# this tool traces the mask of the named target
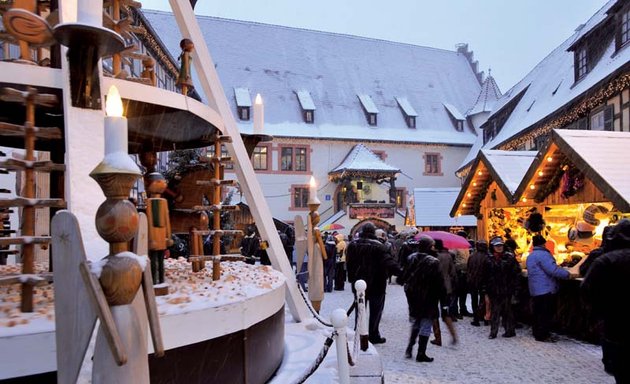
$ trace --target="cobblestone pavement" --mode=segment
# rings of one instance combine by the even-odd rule
[[[409,334],[408,310],[402,287],[394,284],[388,286],[385,308],[380,327],[382,336],[387,338],[387,343],[375,346],[382,357],[386,383],[423,383],[436,384],[459,383],[473,384],[480,383],[527,383],[614,384],[614,379],[606,374],[601,363],[601,347],[561,336],[557,343],[544,343],[536,342],[531,335],[531,329],[527,326],[517,330],[517,337],[506,339],[501,337],[502,328],[497,339],[488,340],[489,327],[473,327],[470,323],[471,319],[466,317],[455,324],[459,337],[459,343],[453,347],[449,345],[450,337],[442,323],[443,347],[437,347],[430,344],[426,354],[436,359],[431,363],[418,363],[404,358],[404,352]],[[348,308],[352,301],[350,286],[346,284],[346,290],[327,293],[322,304],[322,315],[327,318],[335,308]],[[355,323],[352,315],[349,324]]]

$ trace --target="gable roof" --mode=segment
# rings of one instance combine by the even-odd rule
[[[463,215],[473,214],[477,215],[480,201],[484,199],[490,185],[494,180],[508,200],[512,200],[515,193],[523,177],[536,157],[537,151],[514,151],[492,150],[481,150],[478,154],[451,209],[450,216],[456,216],[459,212]]]
[[[415,225],[418,226],[448,227],[453,226],[477,226],[477,220],[475,216],[470,215],[450,217],[449,212],[461,188],[414,188]]]
[[[610,41],[602,57],[585,77],[578,82],[574,82],[574,54],[567,50],[575,41],[600,24],[611,7],[615,4],[616,0],[610,0],[575,33],[553,51],[530,71],[525,77],[500,98],[494,108],[490,119],[515,97],[525,90],[525,94],[514,109],[498,134],[486,144],[484,148],[496,148],[533,126],[571,102],[576,100],[594,86],[630,62],[630,49],[626,47],[615,53],[615,43],[614,38]]]
[[[467,146],[471,146],[476,137],[472,131],[459,132],[454,128],[442,103],[449,103],[461,111],[469,110],[479,94],[480,84],[466,56],[458,52],[361,37],[205,16],[197,16],[224,89],[248,88],[251,94],[261,93],[265,100],[265,132],[278,137],[293,137],[421,143],[440,143]],[[172,13],[142,9],[143,13],[174,56],[179,56],[181,36]],[[295,90],[308,91],[317,107],[314,124],[305,124]],[[378,111],[378,125],[375,129],[368,125],[358,97],[359,94],[370,95]],[[404,96],[417,113],[416,128],[409,128],[395,98]],[[243,133],[253,132],[252,122],[238,121],[239,127]],[[235,100],[229,95],[228,100],[236,111]]]
[[[542,150],[525,174],[514,196],[519,199],[527,194],[530,183],[538,185],[546,185],[553,174],[553,169],[561,166],[561,157],[565,158],[576,167],[597,186],[600,191],[622,212],[630,212],[630,167],[624,165],[623,161],[630,145],[630,132],[593,131],[585,130],[553,130],[548,145]],[[546,195],[537,195],[535,199],[543,201]],[[537,174],[539,170],[543,170],[542,177]],[[548,156],[553,161],[547,161]],[[547,194],[554,191],[549,190]]]
[[[352,149],[338,166],[329,172],[329,175],[333,177],[340,177],[344,174],[367,172],[375,173],[384,176],[392,176],[396,173],[400,173],[400,169],[389,165],[363,144],[357,144]]]

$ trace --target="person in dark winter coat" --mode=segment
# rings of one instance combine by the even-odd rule
[[[603,319],[604,326],[602,343],[603,359],[606,371],[613,374],[617,383],[630,383],[630,328],[627,323],[626,307],[622,304],[630,302],[630,220],[622,219],[612,230],[608,240],[611,251],[599,256],[592,264],[582,283],[581,287],[586,298],[593,308],[593,312],[599,317]]]
[[[512,300],[516,292],[518,278],[521,273],[521,269],[513,254],[504,250],[504,240],[500,237],[496,237],[491,240],[491,253],[484,266],[484,289],[490,298],[491,314],[491,329],[489,338],[492,339],[496,338],[501,320],[502,318],[505,331],[503,337],[515,337],[515,321],[512,306]]]
[[[415,361],[422,362],[432,362],[433,358],[426,356],[426,350],[434,319],[438,319],[439,313],[438,302],[445,302],[446,292],[438,259],[430,254],[434,242],[429,236],[421,236],[418,242],[418,251],[409,256],[409,264],[400,280],[403,284],[408,303],[410,316],[412,323],[409,341],[405,354],[405,358],[411,358],[416,339],[418,338],[418,352]],[[443,312],[447,312],[447,308],[443,308]]]
[[[369,340],[374,344],[386,343],[386,338],[382,337],[379,330],[379,326],[383,310],[386,290],[387,280],[390,274],[399,276],[402,272],[398,264],[391,256],[387,247],[377,240],[375,233],[376,227],[370,222],[363,225],[358,239],[354,240],[348,245],[346,255],[346,262],[349,281],[352,285],[352,289],[355,294],[354,283],[361,278],[367,283],[366,298],[369,309]]]
[[[547,240],[542,235],[536,235],[532,238],[533,250],[526,260],[529,290],[532,301],[533,322],[532,329],[535,340],[543,342],[548,341],[556,341],[551,336],[551,323],[556,310],[556,294],[558,290],[558,279],[568,279],[572,276],[569,271],[558,266],[552,255],[545,246]]]
[[[469,258],[467,264],[467,281],[471,296],[471,302],[473,314],[473,321],[470,323],[474,326],[480,326],[479,321],[483,319],[483,313],[480,309],[480,303],[483,308],[485,313],[484,297],[485,293],[482,288],[484,268],[486,262],[489,256],[487,242],[484,240],[479,240],[476,244],[476,249]]]
[[[446,303],[451,307],[454,300],[458,300],[454,293],[455,287],[457,283],[457,272],[456,274],[454,259],[451,253],[443,246],[443,241],[439,239],[435,239],[435,249],[436,257],[440,264],[440,269],[443,279],[446,292]],[[438,318],[433,321],[433,330],[434,338],[431,343],[438,346],[442,346],[441,331]],[[454,317],[452,320],[457,321]]]
[[[249,264],[255,264],[255,257],[258,252],[260,240],[256,235],[256,233],[253,227],[248,227],[246,234],[241,241],[240,246],[241,255],[245,256],[245,262]]]
[[[325,246],[327,258],[324,262],[324,292],[332,292],[333,290],[335,274],[336,258],[336,244],[334,234],[325,234]]]

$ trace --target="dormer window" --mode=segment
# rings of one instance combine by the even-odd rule
[[[581,47],[575,51],[575,77],[576,81],[580,80],[586,75],[588,71],[587,60],[587,51],[585,47]]]
[[[369,95],[361,94],[363,95],[357,95],[360,101],[367,118],[368,125],[373,126],[377,126],[377,115],[379,112],[374,103]]]
[[[236,102],[238,118],[243,121],[249,121],[251,116],[251,108],[252,104],[249,89],[245,88],[234,88],[234,93]]]
[[[443,103],[443,104],[445,108],[448,112],[450,118],[456,130],[460,132],[464,130],[464,124],[465,118],[459,111],[456,107],[448,103]]]
[[[314,116],[315,106],[311,96],[308,91],[296,91],[297,96],[302,110],[302,114],[304,122],[308,124],[314,124]]]
[[[406,98],[402,97],[396,97],[397,102],[403,114],[403,116],[408,127],[409,128],[416,128],[416,121],[417,113]]]

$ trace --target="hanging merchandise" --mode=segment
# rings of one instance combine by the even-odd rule
[[[561,181],[561,193],[562,197],[567,198],[574,195],[583,188],[585,183],[584,179],[584,175],[578,168],[574,167],[570,167],[563,175]]]

